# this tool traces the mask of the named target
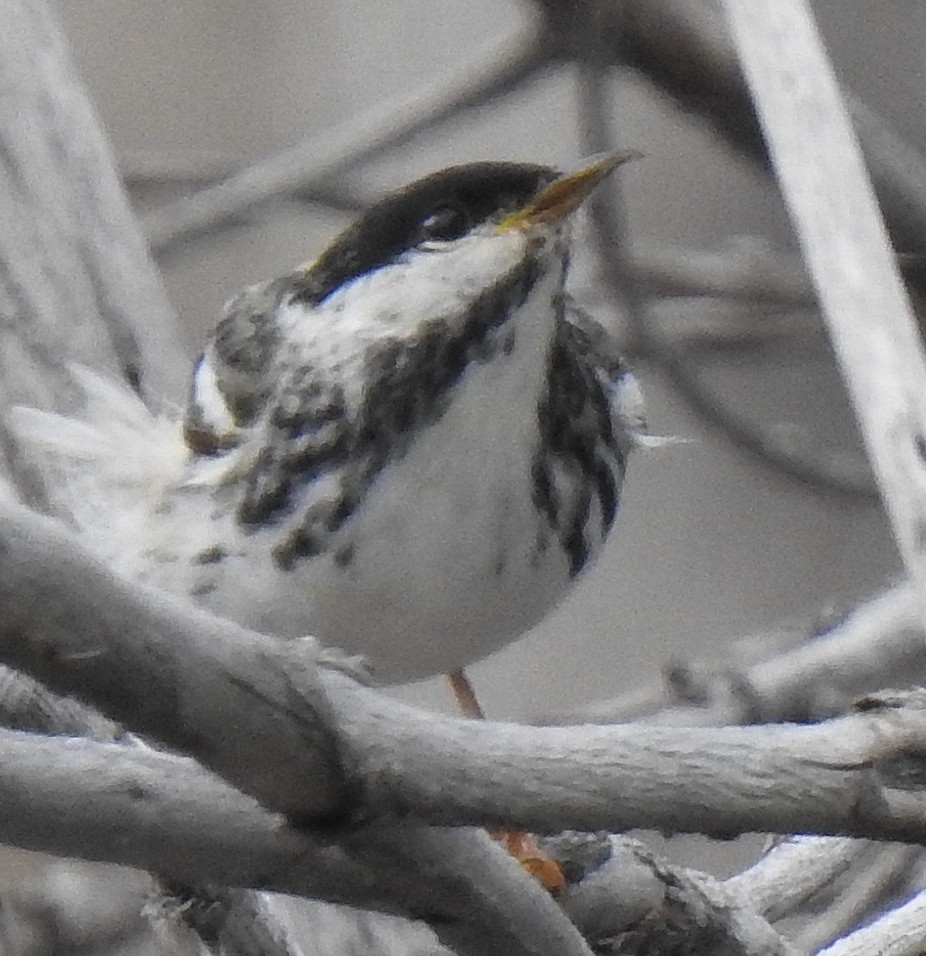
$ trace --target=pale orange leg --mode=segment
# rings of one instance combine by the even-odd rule
[[[463,669],[448,672],[447,677],[456,702],[462,714],[466,717],[473,719],[485,719],[484,711],[479,703],[472,685]]]
[[[512,855],[526,871],[535,877],[552,893],[556,893],[565,888],[565,879],[559,864],[541,849],[533,835],[524,831],[502,829],[489,831],[490,835],[504,846],[508,853]],[[447,677],[456,702],[462,714],[469,719],[485,719],[484,711],[478,701],[473,687],[463,669],[448,672]]]

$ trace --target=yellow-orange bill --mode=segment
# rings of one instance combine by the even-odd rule
[[[503,218],[499,225],[499,230],[520,229],[560,221],[573,212],[586,200],[601,181],[619,167],[628,162],[643,158],[644,154],[637,150],[623,150],[600,155],[583,163],[579,168],[558,177],[541,191],[531,202],[521,209]]]

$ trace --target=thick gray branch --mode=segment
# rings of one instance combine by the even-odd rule
[[[233,885],[260,885],[347,903],[363,900],[376,905],[367,874],[341,852],[285,825],[281,817],[267,811],[188,758],[114,744],[95,743],[81,738],[55,738],[1,730],[0,841],[34,850],[134,866],[187,882],[224,880]]]
[[[124,723],[194,756],[274,809],[292,818],[324,825],[349,822],[352,812],[368,809],[358,796],[352,768],[342,768],[337,723],[314,663],[318,647],[310,640],[287,642],[248,632],[159,593],[121,580],[100,563],[91,560],[54,522],[7,503],[0,535],[0,640],[8,654],[6,661],[29,673],[36,664],[50,687],[85,699]],[[588,955],[582,939],[541,888],[480,834],[393,828],[355,831],[351,850],[357,858],[375,861],[377,874],[401,913],[434,921],[442,938],[466,953],[564,952]],[[467,901],[454,923],[445,912],[434,911],[422,887],[435,897]],[[443,894],[436,892],[442,882],[450,884]]]
[[[184,366],[175,335],[173,316],[127,202],[95,114],[74,69],[62,35],[44,3],[33,0],[0,0],[0,87],[4,96],[0,122],[0,204],[3,226],[0,233],[0,377],[6,400],[42,406],[54,405],[67,390],[61,367],[64,357],[135,380],[144,373],[145,394],[179,397]]]
[[[336,671],[316,667],[313,643],[285,642],[250,633],[158,593],[121,580],[88,556],[63,528],[20,507],[6,505],[0,525],[0,652],[7,663],[25,670],[58,691],[78,695],[132,728],[191,754],[270,807],[300,820],[325,822],[349,812],[396,814],[448,825],[512,824],[539,831],[645,828],[694,831],[723,836],[751,830],[867,836],[912,841],[926,839],[925,805],[918,790],[885,783],[876,768],[926,748],[926,712],[918,705],[890,706],[821,725],[703,729],[648,727],[533,728],[441,718],[404,707]],[[229,713],[235,714],[235,734],[228,733]]]
[[[589,954],[581,939],[545,892],[483,834],[463,830],[447,833],[393,822],[314,834],[294,829],[190,760],[148,750],[73,739],[39,737],[0,730],[0,841],[33,849],[135,866],[186,884],[202,882],[276,890],[423,919],[434,924],[443,939],[464,954]]]
[[[920,893],[908,902],[886,913],[879,919],[848,937],[836,942],[820,952],[817,956],[869,956],[876,953],[880,956],[922,956],[926,936],[926,893]]]
[[[442,937],[467,952],[577,952],[553,906],[483,834],[438,832],[392,820],[319,835],[296,830],[185,758],[89,741],[35,738],[13,732],[0,732],[0,839],[39,850],[82,855],[111,862],[147,867],[171,881],[258,887],[392,913],[412,914],[435,924]],[[628,933],[658,951],[681,933],[706,946],[724,944],[723,952],[789,953],[789,949],[738,890],[669,864],[633,840],[611,840],[611,857],[588,871],[562,898],[563,908],[592,942]],[[218,898],[238,899],[239,893],[218,891]],[[81,790],[81,801],[72,799],[75,786]]]
[[[237,768],[247,767],[248,790],[277,810],[313,818],[343,814],[347,782],[326,730],[332,721],[313,664],[318,649],[313,641],[285,642],[255,635],[160,592],[141,588],[121,579],[68,540],[57,523],[17,506],[0,504],[4,527],[0,535],[0,602],[5,660],[66,695],[78,696],[120,722],[206,760],[211,767],[235,781]],[[243,717],[229,733],[229,714]],[[70,675],[63,683],[53,675]],[[257,782],[265,778],[269,792]],[[40,663],[41,676],[31,667]]]
[[[814,282],[901,555],[919,597],[921,614],[926,618],[926,405],[926,363],[916,322],[907,300],[875,198],[841,95],[808,6],[799,0],[781,0],[772,6],[757,0],[726,0],[725,7],[775,163],[776,172]]]

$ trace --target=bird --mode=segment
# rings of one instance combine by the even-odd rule
[[[248,287],[231,300],[193,365],[186,406],[151,411],[129,386],[79,366],[71,370],[85,400],[77,416],[16,408],[12,421],[21,445],[41,465],[54,507],[113,568],[144,583],[190,597],[218,614],[263,633],[294,638],[307,635],[366,660],[373,680],[385,684],[405,683],[437,674],[450,674],[459,697],[467,696],[464,668],[526,633],[559,603],[594,560],[616,519],[629,456],[646,438],[640,388],[603,326],[576,304],[567,289],[575,212],[603,179],[638,154],[628,151],[594,157],[568,172],[526,162],[483,161],[448,167],[386,195],[341,232],[315,259],[275,279]]]

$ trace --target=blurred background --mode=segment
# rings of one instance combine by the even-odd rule
[[[576,268],[577,292],[623,336],[646,395],[652,431],[686,440],[640,454],[631,464],[619,520],[602,558],[555,614],[524,639],[470,670],[488,715],[502,719],[527,719],[658,685],[666,668],[691,660],[735,666],[747,635],[772,652],[782,631],[794,641],[885,585],[900,568],[881,510],[872,498],[789,477],[747,451],[692,407],[675,377],[651,357],[628,321],[595,280],[601,264],[589,257]],[[304,140],[335,137],[343,123],[439,81],[482,48],[538,21],[542,9],[565,9],[581,19],[584,5],[522,0],[411,3],[407,0],[285,0],[161,3],[138,0],[61,0],[56,7],[140,214],[157,225],[157,211],[249,164]],[[305,199],[276,199],[219,230],[159,244],[155,251],[192,356],[226,300],[246,284],[275,276],[314,256],[349,219],[351,206],[440,166],[476,159],[520,159],[567,166],[583,154],[581,84],[574,65],[548,66],[489,106],[457,117],[348,172],[331,204]],[[647,154],[619,175],[628,253],[673,262],[707,251],[731,261],[761,262],[795,252],[788,220],[772,181],[759,163],[728,146],[698,112],[684,112],[664,90],[636,70],[623,67],[609,76],[608,120],[613,143]],[[709,404],[762,439],[795,444],[834,468],[846,459],[853,473],[864,467],[851,413],[817,316],[810,306],[662,294],[649,299],[642,318],[652,333],[669,336]],[[926,4],[907,0],[815,0],[813,6],[842,81],[912,146],[924,152]],[[452,699],[440,680],[395,690],[405,701],[450,711]],[[24,879],[14,868],[0,878],[0,897]],[[708,18],[715,8],[709,0],[676,5]],[[734,865],[730,857],[714,862],[720,872]],[[42,952],[66,951],[54,941]]]
[[[602,559],[558,612],[528,637],[471,670],[487,711],[500,718],[526,717],[656,682],[666,663],[705,656],[726,662],[730,640],[784,625],[799,628],[876,590],[898,567],[880,510],[874,503],[795,482],[752,458],[703,421],[643,354],[634,363],[645,391],[652,430],[690,440],[638,455],[631,467],[617,526]],[[310,136],[323,138],[345,121],[405,93],[426,88],[486,44],[531,23],[541,9],[528,2],[367,0],[151,3],[136,0],[71,0],[57,8],[139,208],[149,212],[227,172]],[[638,147],[647,155],[620,175],[630,249],[678,248],[736,254],[738,250],[783,251],[793,245],[787,218],[770,178],[756,163],[728,148],[698,115],[683,112],[657,87],[633,70],[613,71],[610,128],[616,145]],[[566,165],[580,155],[576,70],[551,66],[489,107],[450,121],[352,172],[347,182],[361,200],[438,167],[470,159],[514,158]],[[242,284],[271,277],[313,256],[349,215],[321,204],[280,200],[219,232],[175,243],[157,256],[193,352],[225,302]],[[813,332],[795,348],[693,350],[689,365],[719,404],[772,435],[798,434],[824,449],[851,450],[855,440],[851,414],[823,336]],[[842,80],[915,146],[923,147],[925,4],[897,0],[820,0],[813,4]],[[753,330],[781,320],[781,314],[741,304],[674,298],[653,303],[647,317],[655,326],[676,328],[713,315]],[[404,690],[407,699],[445,709],[450,700],[439,681]],[[812,313],[789,311],[788,320],[818,326]],[[586,277],[579,292],[602,298]],[[711,4],[692,1],[691,10],[710,11]]]

